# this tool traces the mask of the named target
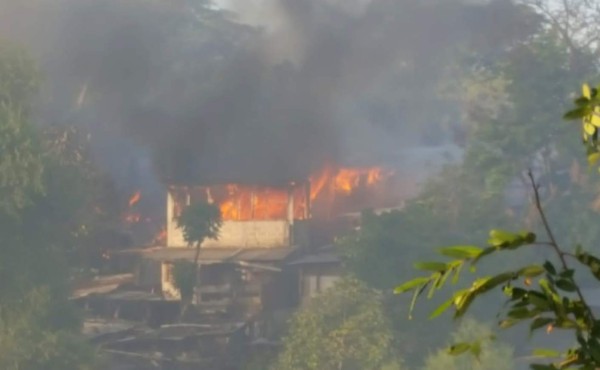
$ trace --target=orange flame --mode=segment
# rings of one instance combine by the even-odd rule
[[[333,172],[330,167],[326,167],[321,172],[315,175],[311,176],[311,199],[313,200],[322,194],[322,191],[329,185],[336,194],[348,195],[357,189],[363,187],[370,187],[378,184],[393,174],[392,172],[384,173],[383,169],[379,167],[367,168],[340,168]]]
[[[309,202],[315,202],[330,205],[332,200],[339,196],[349,196],[359,189],[378,189],[375,187],[393,174],[378,167],[366,168],[335,168],[331,166],[325,166],[322,170],[309,177],[311,193],[307,192],[306,184],[301,186],[291,182],[288,187],[260,187],[235,184],[193,188],[170,188],[176,200],[173,213],[177,214],[182,204],[183,199],[188,199],[192,202],[200,200],[219,205],[223,221],[270,220],[284,220],[290,217],[297,220],[301,220],[309,217]]]
[[[141,215],[137,213],[133,213],[129,214],[126,214],[124,218],[126,222],[131,223],[136,223],[140,222],[141,218]]]
[[[131,196],[128,203],[129,205],[129,207],[131,207],[140,201],[141,197],[141,192],[138,190]]]
[[[164,244],[166,242],[167,236],[167,231],[165,226],[163,226],[159,232],[156,235],[153,240],[153,244],[158,245]]]

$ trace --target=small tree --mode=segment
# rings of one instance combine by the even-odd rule
[[[333,287],[312,300],[309,304],[294,315],[288,335],[284,340],[284,348],[272,369],[277,370],[347,370],[368,369],[375,370],[400,368],[399,361],[392,355],[392,334],[389,323],[384,313],[383,298],[380,292],[369,288],[356,279],[346,278]]]
[[[201,244],[207,239],[217,239],[218,237],[222,221],[220,210],[216,205],[207,203],[200,202],[187,206],[176,220],[177,224],[183,231],[184,240],[191,246],[195,246],[196,249],[193,263],[182,261],[177,262],[174,267],[174,282],[181,295],[182,301],[182,318],[193,298],[194,288],[198,285],[199,266],[198,259],[199,259]]]
[[[431,314],[432,319],[453,306],[455,318],[463,317],[474,301],[487,292],[501,290],[507,297],[505,306],[507,310],[499,322],[499,327],[504,329],[527,321],[531,332],[544,328],[549,332],[555,328],[571,331],[576,339],[577,345],[563,353],[552,350],[535,350],[534,356],[552,358],[554,362],[532,364],[531,369],[538,370],[575,369],[592,370],[600,368],[600,321],[586,300],[575,277],[576,268],[581,267],[587,269],[596,280],[600,280],[600,258],[584,251],[580,245],[570,251],[560,246],[543,209],[538,184],[530,171],[529,178],[533,191],[533,202],[541,221],[546,238],[540,241],[534,233],[525,231],[516,233],[499,230],[492,230],[486,247],[463,245],[443,248],[438,252],[451,260],[447,262],[422,262],[415,265],[417,269],[430,272],[429,276],[418,277],[397,287],[395,293],[413,292],[411,311],[419,295],[429,288],[429,298],[450,279],[455,283],[464,267],[469,267],[473,273],[481,260],[499,252],[512,252],[526,248],[547,249],[552,256],[542,263],[525,265],[493,276],[487,276],[475,279],[470,287],[457,291]],[[584,84],[582,96],[575,100],[576,108],[564,115],[566,119],[582,119],[582,134],[590,165],[595,165],[600,158],[600,142],[597,137],[600,124],[600,86],[593,89]],[[454,343],[448,352],[455,355],[467,352],[479,355],[482,340]]]

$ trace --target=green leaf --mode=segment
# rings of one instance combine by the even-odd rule
[[[560,289],[567,292],[575,292],[577,288],[575,284],[570,280],[566,279],[560,279],[556,281],[555,285]]]
[[[412,320],[412,313],[414,309],[418,296],[419,296],[423,289],[426,285],[422,288],[414,291],[409,308],[409,314],[408,319],[411,320]]]
[[[500,328],[505,329],[509,328],[521,322],[523,320],[517,319],[512,319],[508,318],[510,319],[505,319],[500,322],[499,325]]]
[[[475,290],[478,295],[486,292],[497,287],[498,286],[511,280],[514,278],[515,274],[511,272],[507,272],[488,278],[484,281],[477,284],[480,285],[476,287]]]
[[[455,299],[456,298],[452,297],[436,308],[430,316],[429,319],[433,319],[437,317],[447,310],[450,306],[451,307]]]
[[[579,107],[585,106],[589,104],[590,102],[591,101],[587,98],[583,97],[580,97],[574,100],[574,104]]]
[[[556,275],[557,273],[556,269],[555,268],[551,262],[547,261],[546,261],[543,266],[546,271],[551,275]]]
[[[532,317],[534,314],[535,316],[535,311],[531,311],[529,310],[525,307],[519,307],[512,310],[507,313],[507,316],[512,319],[520,320]]]
[[[494,229],[490,231],[490,237],[488,241],[490,245],[495,247],[499,247],[512,242],[518,238],[518,236],[503,230]]]
[[[584,117],[588,114],[589,110],[586,106],[582,106],[567,112],[563,115],[563,119],[568,120],[575,120],[580,119]]]
[[[587,156],[588,162],[589,165],[591,166],[595,165],[600,158],[600,153],[593,153]]]
[[[554,319],[550,318],[549,318],[540,317],[533,320],[530,325],[530,333],[534,332],[534,331],[547,326],[548,325],[554,322]]]
[[[582,87],[582,96],[587,99],[591,99],[592,97],[592,91],[589,85],[587,84],[583,84]]]
[[[530,244],[535,242],[537,238],[536,234],[531,232],[526,231],[522,231],[524,232],[519,233],[520,238],[524,241],[522,242],[528,243]]]
[[[556,321],[554,327],[562,329],[573,329],[578,328],[578,327],[577,323],[571,320],[567,319],[560,319]]]
[[[600,127],[600,117],[599,112],[594,111],[596,112],[592,113],[591,114],[589,117],[589,123],[596,127]]]
[[[520,299],[524,297],[527,293],[528,292],[524,289],[516,287],[514,287],[511,289],[510,296],[512,300],[515,300]]]
[[[543,310],[548,310],[551,306],[551,305],[546,296],[542,294],[537,292],[532,291],[527,294],[527,301],[538,309]]]
[[[408,291],[412,290],[427,283],[432,279],[428,277],[419,277],[404,283],[394,289],[394,293],[397,294],[401,294]]]
[[[437,289],[441,289],[444,285],[446,281],[451,274],[452,272],[452,268],[451,268],[440,275],[442,276],[438,279],[437,278],[435,286]]]
[[[540,349],[534,349],[533,354],[534,356],[539,357],[545,357],[550,358],[561,357],[561,353],[555,350],[539,348]]]
[[[438,262],[418,262],[414,264],[414,267],[419,270],[431,271],[438,272],[445,271],[449,268],[448,267],[446,263]]]
[[[435,273],[432,277],[433,282],[430,286],[427,298],[430,299],[432,298],[436,288],[440,281],[442,277],[442,274],[440,273]]]
[[[596,132],[596,127],[590,123],[586,122],[584,122],[583,125],[583,129],[586,134],[592,136],[590,135],[594,135]]]
[[[456,310],[454,317],[455,319],[461,317],[465,314],[472,303],[475,297],[473,294],[468,293],[464,295],[460,301],[460,304],[456,304],[457,309]]]
[[[559,275],[561,278],[565,278],[569,279],[573,278],[575,270],[573,269],[570,269],[562,271],[561,272]]]
[[[595,338],[591,338],[588,340],[589,352],[590,354],[596,362],[596,363],[600,363],[600,344]]]
[[[597,257],[593,256],[586,252],[580,252],[576,255],[578,260],[589,268],[593,275],[596,279],[600,280],[600,261]]]
[[[546,295],[550,296],[556,302],[560,302],[560,299],[557,294],[551,283],[548,280],[544,279],[539,279],[539,284],[542,289]]]
[[[463,259],[468,259],[477,257],[478,255],[482,253],[483,249],[476,246],[453,246],[449,247],[446,247],[439,250],[440,254],[449,257]]]
[[[544,273],[546,269],[542,266],[536,265],[532,265],[523,268],[518,271],[517,274],[521,276],[528,277],[536,277]]]
[[[473,356],[479,361],[480,360],[480,356],[482,351],[481,344],[480,342],[474,342],[476,343],[472,343],[471,346],[470,351]]]
[[[457,343],[453,345],[448,349],[448,353],[451,355],[459,355],[466,352],[471,348],[471,344],[462,342],[464,343]]]
[[[452,284],[457,284],[459,279],[461,270],[462,270],[463,264],[460,264],[455,268],[454,273],[452,280]]]

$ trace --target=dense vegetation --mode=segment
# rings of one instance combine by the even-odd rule
[[[41,130],[32,124],[32,104],[39,86],[40,75],[33,61],[21,48],[2,41],[0,48],[0,159],[0,232],[2,243],[0,250],[0,277],[2,284],[0,291],[0,368],[14,370],[77,370],[90,368],[94,362],[93,352],[79,338],[80,321],[77,313],[68,301],[70,291],[68,262],[79,242],[84,239],[92,227],[90,201],[87,190],[92,188],[94,174],[80,146],[76,145],[79,139],[69,126],[55,126]]]
[[[596,171],[588,171],[586,157],[581,155],[581,145],[572,128],[562,120],[563,113],[571,108],[570,98],[582,80],[597,78],[594,44],[583,40],[593,32],[594,26],[578,28],[595,10],[577,1],[563,2],[568,9],[559,6],[547,8],[543,2],[532,2],[527,5],[542,16],[541,27],[529,34],[521,34],[521,40],[489,59],[482,58],[468,68],[463,68],[459,79],[445,83],[452,88],[450,98],[459,103],[465,138],[464,156],[461,163],[447,166],[438,176],[427,181],[420,195],[407,203],[404,209],[380,215],[365,213],[360,230],[339,240],[339,249],[344,257],[347,271],[371,287],[389,294],[398,283],[414,278],[414,262],[431,260],[440,246],[461,244],[486,245],[490,226],[510,230],[527,229],[537,233],[545,233],[536,202],[532,202],[531,182],[528,175],[530,168],[538,186],[537,193],[558,245],[586,245],[594,254],[600,230],[595,220],[598,212],[599,179]],[[520,329],[502,335],[499,340],[508,340],[519,349],[513,357],[510,346],[488,345],[490,330],[466,326],[459,329],[465,335],[453,337],[454,342],[468,342],[470,346],[459,346],[460,351],[471,349],[479,359],[448,357],[445,351],[430,353],[444,346],[447,337],[439,333],[451,331],[453,323],[446,321],[427,321],[428,315],[446,300],[435,295],[429,300],[420,302],[419,311],[409,314],[410,301],[389,296],[385,300],[386,312],[391,321],[397,349],[407,368],[494,368],[491,363],[502,368],[527,367],[527,362],[509,362],[508,358],[529,358],[531,345],[526,332]],[[517,253],[498,255],[493,262],[483,259],[478,265],[478,276],[494,276],[497,272],[518,270],[526,259],[538,257],[551,258],[549,253],[525,248]],[[468,312],[483,320],[493,320],[503,298],[486,295],[486,300],[478,299]],[[433,271],[429,286],[440,284],[437,274],[450,281],[450,273],[460,268],[456,267]],[[595,279],[591,274],[582,274],[577,282],[583,286],[593,286]],[[562,336],[553,332],[544,342],[563,344]],[[456,276],[458,287],[471,283],[462,273]],[[526,269],[520,272],[532,276],[544,273],[544,267],[532,271]],[[514,295],[512,301],[517,311],[526,304]],[[558,289],[572,290],[572,286],[560,280]],[[424,287],[426,280],[416,280],[414,287]],[[507,359],[501,363],[489,359],[496,356]],[[556,274],[570,272],[556,266]],[[514,275],[499,275],[510,281]],[[425,269],[435,268],[426,264],[418,266]],[[547,280],[554,282],[559,277],[551,276]]]
[[[567,0],[550,8],[545,1],[524,0],[502,15],[498,29],[476,22],[458,31],[442,22],[441,13],[456,21],[464,18],[460,1],[431,2],[388,9],[417,33],[423,26],[410,23],[412,15],[424,16],[446,38],[430,48],[399,39],[402,62],[388,81],[363,94],[365,118],[384,126],[407,120],[421,141],[433,145],[450,139],[465,149],[461,161],[447,166],[424,184],[422,192],[401,210],[378,215],[365,211],[360,230],[340,238],[337,243],[348,277],[298,312],[292,320],[282,349],[270,365],[272,369],[378,369],[511,369],[519,365],[515,357],[528,355],[527,337],[520,331],[493,339],[490,326],[482,322],[493,320],[501,297],[457,307],[461,317],[468,307],[474,319],[464,320],[458,327],[445,320],[426,323],[425,318],[445,300],[435,295],[409,320],[410,300],[392,294],[398,283],[413,278],[413,262],[430,260],[440,246],[466,243],[502,249],[519,248],[518,254],[497,255],[498,259],[477,261],[480,273],[501,278],[477,281],[476,294],[516,279],[520,282],[505,287],[512,307],[507,320],[533,319],[534,329],[567,326],[575,331],[579,346],[567,355],[567,364],[582,367],[598,362],[597,323],[582,299],[556,292],[577,293],[579,287],[596,284],[599,226],[595,220],[600,210],[600,183],[597,171],[590,171],[578,137],[561,118],[581,81],[598,80],[598,10],[583,0]],[[89,138],[82,125],[48,124],[35,109],[43,77],[32,58],[19,47],[3,41],[0,45],[0,231],[0,368],[11,370],[90,370],[99,361],[79,337],[80,317],[67,300],[76,271],[90,266],[93,234],[119,217],[106,197],[105,179],[95,166],[89,154]],[[199,95],[206,110],[231,89],[227,68],[248,52],[242,42],[253,35],[249,28],[223,21],[219,11],[197,6],[205,18],[187,15],[184,27],[171,18],[155,36],[158,44],[178,50],[182,59],[193,54],[195,63],[175,63],[169,58],[159,59],[160,67],[170,70],[190,90],[184,102],[169,106],[171,90],[155,93],[151,104],[163,104],[174,112],[197,110]],[[245,121],[248,132],[273,130],[273,137],[286,137],[284,127],[271,128],[261,108],[265,101],[305,97],[294,90],[281,98],[276,89],[286,81],[302,82],[313,78],[285,63],[269,70],[256,66],[248,71],[271,76],[251,103],[233,101],[217,117]],[[141,142],[157,139],[155,152],[168,151],[169,155],[156,160],[164,176],[178,174],[171,164],[189,156],[189,152],[170,147],[179,140],[196,151],[197,137],[168,131],[159,124],[130,127]],[[570,266],[553,262],[523,267],[522,260],[539,257],[529,245],[533,234],[544,235],[549,229],[539,216],[542,211],[553,231],[546,245],[559,250],[558,260],[571,253],[594,273],[574,275]],[[597,162],[597,91],[586,86],[569,117],[583,117],[589,162]],[[408,290],[439,282],[482,253],[480,248],[445,249],[445,254],[456,259],[436,265],[418,265],[432,274],[399,290]],[[187,210],[180,225],[190,225],[185,240],[197,247],[205,237],[215,237],[220,221],[211,209]],[[143,72],[136,90],[123,89],[115,99],[110,79],[97,78],[100,111],[115,102],[141,104],[127,99],[147,88]],[[197,264],[180,267],[181,285],[187,299],[192,295],[190,276],[197,277]],[[489,227],[508,230],[531,229],[531,234],[495,233],[489,242]],[[476,358],[452,356],[443,348],[453,343],[454,352],[471,351]],[[386,33],[385,25],[360,30],[374,34]],[[588,252],[561,249],[578,243],[589,248]],[[177,121],[193,133],[190,116]],[[471,282],[464,272],[456,278],[458,286]],[[359,77],[339,84],[343,87],[362,84]],[[560,310],[572,310],[576,320],[565,320]],[[528,168],[537,186],[533,203]],[[539,289],[531,279],[546,275]],[[476,297],[463,292],[462,299],[470,303]],[[495,11],[506,10],[498,0]],[[531,295],[541,299],[535,307]],[[294,119],[285,125],[300,126]]]

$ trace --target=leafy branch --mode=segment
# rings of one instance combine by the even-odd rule
[[[412,292],[413,296],[410,307],[411,313],[421,293],[428,289],[427,297],[431,298],[435,292],[443,287],[452,275],[452,284],[457,284],[461,271],[468,265],[471,272],[476,272],[476,266],[481,260],[501,251],[513,251],[526,247],[550,247],[560,262],[558,267],[548,260],[541,264],[532,264],[491,276],[476,278],[468,288],[456,291],[452,296],[431,313],[430,318],[435,318],[452,307],[455,319],[463,317],[474,301],[484,294],[493,290],[501,289],[507,297],[506,304],[507,310],[498,324],[500,328],[505,329],[524,322],[529,322],[530,334],[545,327],[548,333],[556,328],[573,331],[579,345],[562,354],[549,350],[536,350],[533,354],[537,357],[561,357],[558,362],[547,364],[531,364],[533,370],[560,369],[593,369],[600,366],[600,322],[595,317],[574,277],[575,270],[570,267],[566,257],[573,257],[582,264],[589,268],[593,275],[600,281],[600,259],[580,250],[574,254],[564,251],[558,244],[542,207],[537,184],[530,171],[529,176],[533,190],[535,204],[549,241],[538,242],[536,234],[526,231],[515,233],[502,230],[491,230],[487,248],[467,245],[445,247],[438,251],[442,256],[453,258],[448,262],[424,262],[416,263],[415,268],[432,273],[428,276],[418,277],[399,286],[394,290],[397,294]],[[480,342],[456,343],[448,350],[452,354],[460,354],[469,352],[478,357]]]
[[[449,299],[432,312],[431,319],[453,307],[455,319],[464,316],[474,301],[489,291],[501,289],[506,297],[506,312],[498,324],[500,328],[508,328],[520,323],[528,322],[530,334],[545,327],[548,333],[555,328],[572,331],[578,345],[562,353],[553,350],[539,349],[532,354],[536,357],[552,358],[555,362],[530,364],[533,370],[582,369],[589,370],[600,368],[600,325],[574,277],[575,269],[569,265],[567,258],[571,258],[588,269],[596,279],[600,281],[600,258],[583,251],[579,246],[573,254],[560,247],[549,223],[542,205],[538,186],[530,170],[528,176],[533,189],[534,203],[549,241],[538,241],[534,233],[526,231],[513,233],[502,230],[492,230],[486,248],[471,245],[446,247],[439,250],[442,256],[452,258],[449,262],[423,262],[415,264],[416,269],[430,272],[429,276],[418,277],[397,287],[394,293],[414,292],[410,308],[411,313],[418,298],[428,288],[428,298],[444,286],[451,275],[452,285],[457,283],[464,266],[469,265],[471,272],[475,272],[477,264],[484,258],[501,251],[513,251],[525,247],[551,249],[560,263],[558,267],[546,259],[543,264],[533,264],[491,276],[476,278],[469,288],[456,291]],[[574,100],[575,108],[564,115],[567,120],[581,119],[583,143],[586,147],[589,165],[595,165],[600,158],[600,142],[597,137],[600,126],[600,86],[592,88],[585,84],[582,89],[582,96]],[[457,343],[449,349],[450,354],[471,353],[478,357],[480,345],[477,341],[472,343]]]

